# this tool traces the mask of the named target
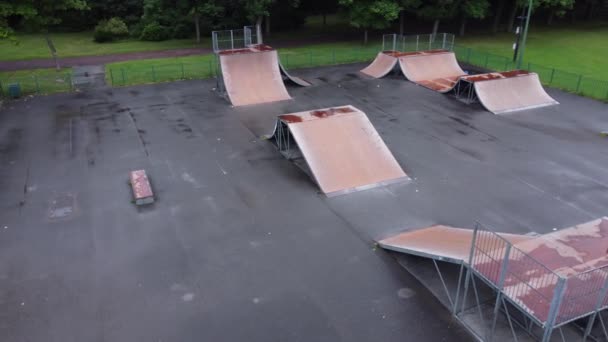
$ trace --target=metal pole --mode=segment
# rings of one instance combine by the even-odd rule
[[[530,19],[532,12],[532,10],[533,0],[529,0],[528,8],[525,26],[524,28],[523,37],[521,45],[520,50],[517,66],[517,69],[520,69],[523,62],[524,55],[529,27]]]
[[[183,63],[184,62],[180,63],[181,71],[181,78],[183,79],[185,78],[184,67]]]
[[[397,35],[395,34],[393,34],[393,49],[391,50],[396,50],[396,43]]]
[[[231,38],[231,49],[234,49],[234,43],[233,32],[234,31],[230,30]]]
[[[581,83],[582,81],[582,77],[583,79],[582,73],[580,76],[579,74],[576,90],[576,92],[579,92]]]
[[[550,308],[545,325],[543,336],[541,342],[547,342],[550,340],[551,334],[554,328],[554,324],[560,308],[565,288],[565,278],[560,277],[554,289],[554,294],[553,298],[551,302]]]
[[[549,85],[551,85],[553,81],[555,72],[555,68],[553,68],[551,73],[550,82],[549,80]]]
[[[40,93],[40,88],[37,76],[35,75],[33,76],[35,83],[36,89],[36,93]]]
[[[111,81],[112,86],[114,86],[114,80],[113,73],[113,69],[110,68],[109,71],[110,71]]]
[[[442,48],[443,49],[445,50],[446,38],[446,33],[443,33],[443,37]]]
[[[418,51],[419,47],[419,35],[416,35],[416,51]]]
[[[126,82],[125,79],[125,73],[124,68],[121,68],[122,83],[123,85],[124,86]]]

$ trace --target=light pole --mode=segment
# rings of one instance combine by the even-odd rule
[[[532,11],[533,0],[529,0],[528,8],[527,13],[526,20],[524,28],[523,37],[522,41],[521,46],[519,49],[520,53],[519,52],[519,57],[517,61],[517,69],[521,69],[523,62],[524,55],[527,38],[528,31],[529,27],[530,19]]]

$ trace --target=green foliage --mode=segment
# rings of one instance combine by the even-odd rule
[[[488,0],[465,0],[460,2],[460,10],[463,17],[468,18],[472,18],[481,19],[485,18],[489,11],[490,5]]]
[[[170,38],[171,34],[170,28],[162,25],[156,22],[153,22],[148,24],[143,28],[142,33],[140,39],[146,41],[161,41],[166,40]]]
[[[402,8],[399,3],[393,0],[340,0],[340,4],[349,10],[350,23],[353,27],[368,29],[368,28],[381,29],[389,27],[393,21],[397,19]]]
[[[102,21],[95,27],[94,34],[94,40],[99,43],[103,42],[107,42],[126,37],[129,35],[129,32],[126,24],[119,18],[114,17],[107,21]]]

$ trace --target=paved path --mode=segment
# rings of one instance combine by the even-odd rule
[[[84,56],[60,58],[60,62],[63,67],[67,67],[93,65],[102,65],[108,63],[131,60],[138,59],[160,58],[186,56],[202,54],[207,54],[212,52],[212,48],[189,48],[185,49],[181,49],[158,51],[137,52],[118,54],[91,56]],[[0,71],[7,71],[40,68],[53,68],[55,64],[52,58],[45,59],[22,60],[16,61],[0,61]]]

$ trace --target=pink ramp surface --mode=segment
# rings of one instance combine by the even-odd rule
[[[503,292],[513,302],[517,304],[541,322],[546,322],[559,277],[565,278],[565,289],[556,322],[560,324],[594,311],[598,302],[602,308],[608,306],[608,301],[602,289],[608,278],[608,217],[596,220],[540,236],[534,239],[513,244],[506,269]],[[498,258],[480,254],[472,262],[474,268],[492,283],[497,284],[502,263]],[[504,258],[504,252],[500,256]]]
[[[399,63],[402,70],[407,79],[411,81],[436,91],[445,92],[451,90],[458,80],[459,77],[466,74],[460,67],[453,52],[443,51],[433,53],[404,55],[399,57]]]
[[[525,73],[509,77],[501,77],[484,80],[478,80],[474,81],[474,85],[477,96],[481,104],[489,111],[496,114],[499,114],[528,109],[554,105],[559,103],[548,95],[544,89],[537,74],[533,73]]]
[[[409,180],[408,178],[365,114],[353,106],[345,106],[281,115],[277,120],[286,125],[297,144],[315,180],[323,192],[329,196],[342,194],[354,191],[367,189],[380,185]]]
[[[473,230],[440,225],[435,225],[430,227],[404,232],[396,235],[379,241],[378,243],[382,248],[404,253],[427,257],[444,261],[457,263],[464,262],[468,264],[473,235]],[[530,236],[513,234],[506,234],[500,233],[499,235],[512,243],[529,240],[535,238]]]
[[[222,51],[219,56],[225,87],[231,102],[235,106],[239,106],[279,101],[291,99],[286,89],[280,72],[277,51],[265,46],[258,46],[247,49],[232,50]]]
[[[376,78],[381,78],[387,75],[396,65],[398,60],[393,54],[392,56],[393,51],[383,51],[378,53],[377,57],[374,60],[370,65],[360,71],[361,72],[369,76]]]

